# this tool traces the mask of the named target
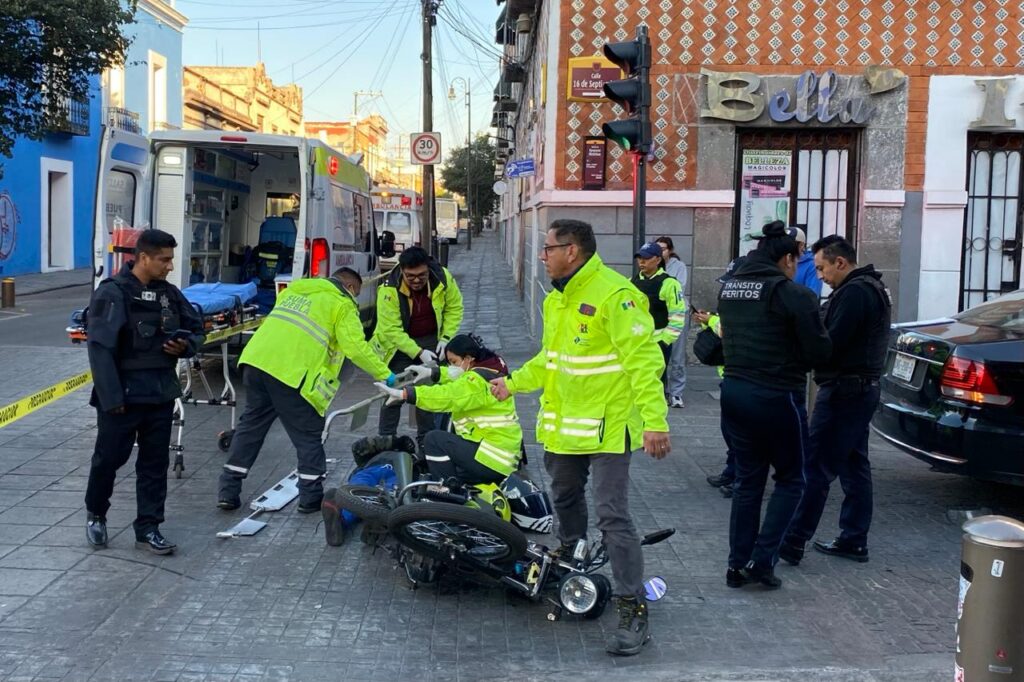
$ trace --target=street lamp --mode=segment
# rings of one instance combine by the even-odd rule
[[[467,139],[466,162],[466,180],[467,184],[466,201],[466,207],[468,216],[467,227],[467,251],[471,250],[473,228],[472,221],[470,184],[471,180],[472,140],[471,95],[470,80],[455,76],[450,83],[448,95],[449,100],[456,100],[455,82],[461,82],[464,87],[465,98],[467,110]]]

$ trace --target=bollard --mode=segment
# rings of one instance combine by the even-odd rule
[[[11,308],[15,306],[15,280],[12,278],[4,278],[0,287],[0,307],[5,308]]]
[[[1004,516],[984,516],[968,520],[963,526],[962,560],[957,613],[955,668],[955,682],[1024,682],[1024,597],[1024,523]]]
[[[440,240],[439,249],[439,261],[441,265],[447,267],[449,258],[449,250],[450,246],[447,239]]]

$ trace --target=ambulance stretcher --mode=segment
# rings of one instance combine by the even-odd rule
[[[178,372],[183,382],[182,396],[175,401],[174,423],[176,435],[169,448],[175,453],[172,467],[176,477],[180,479],[184,470],[183,439],[186,405],[206,405],[231,408],[230,429],[218,433],[218,447],[225,452],[229,449],[236,425],[236,391],[231,377],[230,366],[231,350],[242,347],[245,336],[252,335],[265,319],[253,302],[257,292],[256,283],[242,284],[213,283],[193,285],[181,291],[202,318],[206,339],[194,357],[178,361]],[[219,355],[224,386],[219,395],[212,389],[203,366],[203,358]],[[74,311],[71,323],[66,330],[72,343],[78,344],[87,341],[84,311]],[[194,390],[197,381],[203,388],[205,398],[196,397]]]

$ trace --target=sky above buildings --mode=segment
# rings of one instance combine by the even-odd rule
[[[422,72],[420,57],[422,42],[421,0],[176,0],[175,7],[190,19],[184,35],[183,58],[186,65],[250,66],[261,59],[275,84],[296,82],[303,87],[305,120],[348,120],[353,112],[353,94],[357,91],[380,92],[383,96],[359,95],[359,116],[380,112],[389,122],[389,153],[395,152],[401,138],[405,147],[402,155],[408,156],[408,134],[421,130],[422,114],[421,94]],[[493,42],[498,9],[493,0],[443,0],[434,36],[434,129],[441,131],[444,150],[465,144],[467,124],[463,82],[455,84],[456,101],[448,99],[449,82],[458,77],[470,80],[472,96],[472,125],[475,135],[489,128],[500,47]]]

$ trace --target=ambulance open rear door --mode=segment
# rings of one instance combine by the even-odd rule
[[[100,148],[100,171],[97,183],[93,230],[93,287],[106,278],[116,274],[120,263],[129,259],[139,230],[149,227],[152,180],[152,166],[149,140],[144,136],[122,128],[111,122],[103,126]]]

